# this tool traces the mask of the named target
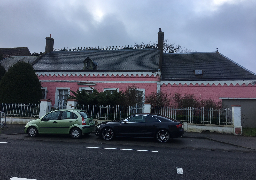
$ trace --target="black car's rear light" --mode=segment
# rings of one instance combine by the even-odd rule
[[[175,126],[178,128],[182,128],[182,124],[179,124]]]

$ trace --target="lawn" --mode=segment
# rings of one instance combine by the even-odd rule
[[[242,131],[243,136],[250,136],[255,137],[256,135],[256,128],[243,128]]]

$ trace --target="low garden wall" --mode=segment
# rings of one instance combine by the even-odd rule
[[[221,133],[230,134],[235,134],[234,126],[232,125],[222,125],[224,126],[218,125],[208,124],[204,125],[200,124],[192,124],[185,122],[183,123],[184,131],[187,132],[200,132],[198,133],[204,132],[208,132],[206,131],[211,132]]]

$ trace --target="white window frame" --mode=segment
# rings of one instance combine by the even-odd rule
[[[142,99],[143,97],[142,102],[142,108],[141,106],[142,113],[144,113],[145,105],[145,89],[143,89],[137,88],[137,91],[142,91]],[[136,109],[136,113],[139,113],[137,111]],[[136,104],[136,108],[137,110],[137,106]],[[140,109],[139,107],[138,109]]]
[[[119,92],[119,88],[104,88],[103,92],[104,90],[104,92],[107,91],[115,91]]]
[[[85,90],[86,91],[93,91],[95,89],[92,87],[79,87],[79,91]]]
[[[68,90],[68,95],[70,95],[70,88],[64,87],[57,87],[55,93],[55,105],[54,105],[57,109],[58,107],[58,102],[59,90]]]

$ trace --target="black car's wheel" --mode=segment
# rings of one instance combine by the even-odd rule
[[[160,142],[165,142],[169,141],[170,137],[170,135],[168,131],[166,130],[162,130],[164,129],[160,130],[159,130],[156,135],[156,139]]]
[[[34,137],[38,135],[38,132],[36,127],[29,127],[27,131],[27,132],[30,137]]]
[[[72,128],[70,131],[70,136],[75,139],[81,138],[82,134],[81,130],[78,128]]]
[[[102,130],[101,137],[105,140],[112,140],[114,137],[114,133],[113,129],[109,128],[105,128]]]

